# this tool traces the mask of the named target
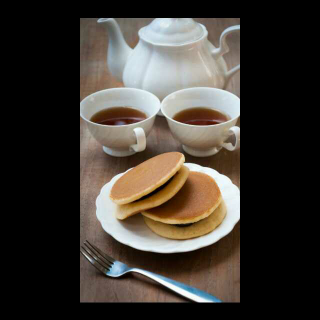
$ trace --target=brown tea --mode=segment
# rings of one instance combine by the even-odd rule
[[[104,109],[98,112],[91,117],[90,121],[103,125],[118,126],[131,124],[143,121],[147,118],[146,114],[139,110],[129,107],[111,107],[113,108]]]
[[[217,110],[204,107],[195,107],[197,108],[192,108],[184,110],[174,115],[173,119],[179,122],[191,125],[203,126],[212,125],[216,125],[227,121],[231,119],[225,114]]]

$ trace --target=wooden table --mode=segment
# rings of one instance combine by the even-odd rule
[[[129,265],[145,269],[185,283],[210,293],[227,302],[240,302],[240,222],[230,234],[211,246],[197,250],[193,252],[173,254],[159,254],[140,251],[121,244],[104,232],[95,215],[95,201],[103,185],[110,181],[112,177],[154,156],[165,152],[176,151],[183,152],[180,144],[172,137],[165,119],[158,116],[152,131],[147,140],[147,149],[143,152],[124,158],[115,158],[107,155],[102,151],[102,147],[95,141],[89,133],[84,122],[80,118],[80,244],[87,239],[115,258]],[[117,279],[106,278],[100,273],[80,254],[80,302],[185,302],[186,300],[152,281],[139,275],[130,275]],[[108,88],[124,86],[112,77],[106,65],[107,47],[108,49],[107,33],[103,26],[97,24],[95,19],[81,18],[80,23],[80,101],[91,93]],[[197,158],[185,154],[186,161],[212,168],[229,177],[236,186],[240,187],[240,151],[230,152],[223,149],[217,155],[206,158]],[[152,18],[116,18],[118,22],[126,40],[132,48],[138,43],[138,30],[151,22]],[[240,18],[217,19],[213,18],[195,18],[196,21],[205,25],[209,33],[209,40],[217,47],[220,35],[224,29],[232,25],[240,24]],[[229,69],[240,62],[240,43],[239,35],[229,35],[228,42],[232,51],[225,56]],[[230,82],[227,89],[240,97],[240,72]]]

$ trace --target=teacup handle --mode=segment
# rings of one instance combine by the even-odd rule
[[[220,47],[215,49],[211,52],[213,57],[217,60],[218,59],[229,51],[229,47],[226,41],[226,37],[231,33],[238,31],[240,31],[240,25],[236,25],[228,28],[224,30],[220,37]],[[225,83],[224,88],[226,87],[229,81],[234,74],[240,70],[240,64],[225,73]]]
[[[235,145],[232,145],[232,143],[223,143],[222,146],[223,147],[228,150],[231,151],[232,151],[236,150],[240,148],[240,128],[236,126],[232,127],[231,127],[228,132],[229,136],[234,135],[235,137]]]
[[[141,152],[145,150],[146,148],[146,136],[144,131],[142,128],[138,127],[139,128],[134,128],[133,130],[136,136],[137,142],[137,144],[132,145],[131,144],[130,149],[136,152]]]

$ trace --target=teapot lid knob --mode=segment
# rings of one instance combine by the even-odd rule
[[[200,39],[205,33],[204,29],[206,29],[191,18],[157,18],[147,26],[143,28],[139,31],[139,36],[143,39],[147,41],[155,44],[166,45],[180,45],[189,43]]]

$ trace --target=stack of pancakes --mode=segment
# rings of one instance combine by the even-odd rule
[[[184,155],[178,152],[171,152],[159,155],[146,161],[124,174],[113,186],[110,193],[110,199],[117,204],[116,215],[117,219],[123,220],[135,214],[140,213],[144,216],[144,221],[151,230],[157,234],[166,238],[175,239],[188,239],[201,236],[214,230],[223,220],[226,214],[226,207],[223,201],[220,190],[213,178],[203,173],[197,172],[190,172],[188,168],[183,165],[185,160]]]

